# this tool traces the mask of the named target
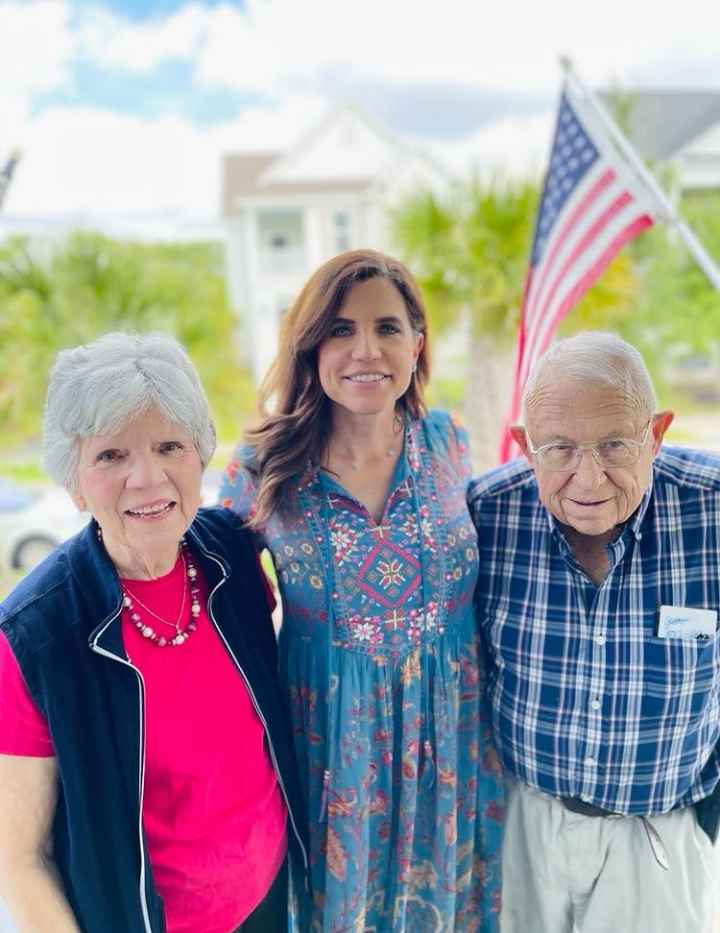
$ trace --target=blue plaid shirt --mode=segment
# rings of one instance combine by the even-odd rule
[[[575,796],[618,813],[653,815],[709,796],[720,778],[720,636],[701,641],[657,637],[660,606],[720,609],[720,457],[680,448],[664,447],[654,462],[652,485],[618,538],[607,547],[612,569],[603,584],[595,586],[574,558],[559,525],[539,501],[533,471],[525,460],[516,460],[472,482],[467,495],[479,536],[480,558],[477,604],[489,657],[489,679],[496,739],[505,769],[522,782],[554,796]]]

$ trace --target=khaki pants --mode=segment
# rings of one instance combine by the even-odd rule
[[[503,856],[503,906],[501,916],[501,933],[695,933],[712,933],[716,906],[715,889],[720,883],[713,847],[704,832],[698,827],[692,807],[656,817],[648,821],[660,836],[669,867],[665,871],[655,857],[644,822],[638,817],[589,817],[568,811],[560,801],[515,782],[508,782],[508,807]]]

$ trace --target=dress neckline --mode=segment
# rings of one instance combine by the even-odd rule
[[[316,468],[315,477],[320,486],[322,492],[326,494],[335,492],[353,503],[366,514],[372,526],[379,526],[383,525],[389,507],[397,491],[412,475],[408,461],[408,446],[414,443],[411,433],[413,426],[412,422],[408,420],[404,434],[403,444],[392,474],[380,521],[376,521],[365,505],[352,494],[333,473],[320,466]]]

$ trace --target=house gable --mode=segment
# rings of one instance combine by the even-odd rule
[[[260,185],[335,181],[341,188],[348,182],[369,184],[387,174],[388,170],[405,150],[404,145],[377,127],[353,108],[345,106],[338,109],[329,115],[326,120],[307,134],[280,159],[268,166],[260,180]]]

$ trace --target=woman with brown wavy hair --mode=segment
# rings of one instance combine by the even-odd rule
[[[427,321],[421,295],[409,271],[401,263],[371,250],[344,252],[321,266],[311,277],[283,322],[279,354],[260,391],[262,419],[229,465],[221,498],[253,527],[259,548],[268,547],[275,563],[284,612],[280,638],[281,673],[288,690],[302,782],[310,812],[314,931],[372,930],[378,933],[423,933],[427,931],[496,931],[498,914],[502,792],[485,704],[483,671],[471,606],[478,567],[475,534],[464,500],[470,469],[466,432],[442,412],[427,412],[423,392],[429,376]]]

